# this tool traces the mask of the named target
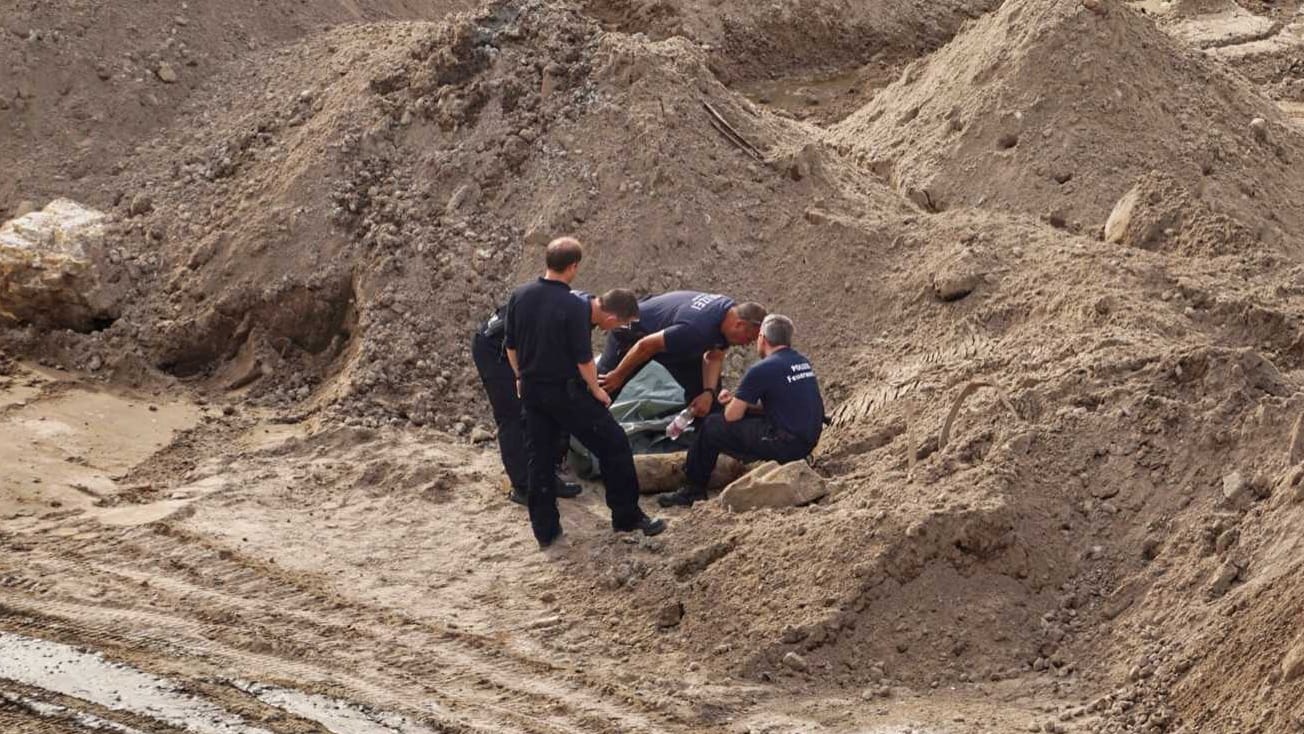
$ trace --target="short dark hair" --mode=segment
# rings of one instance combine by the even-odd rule
[[[572,237],[560,237],[551,241],[546,249],[545,262],[548,270],[559,273],[582,260],[583,251],[580,242]]]
[[[735,306],[735,314],[743,321],[754,325],[760,327],[767,315],[767,310],[760,304],[753,302],[745,302]]]
[[[601,295],[599,299],[599,307],[604,311],[622,320],[632,320],[639,317],[639,304],[634,291],[619,288],[609,290]]]

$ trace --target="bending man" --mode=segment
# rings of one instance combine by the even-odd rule
[[[695,439],[688,452],[685,469],[687,484],[675,493],[659,497],[657,502],[664,507],[687,506],[706,498],[706,486],[721,452],[744,461],[771,460],[783,463],[804,459],[815,449],[822,431],[824,408],[816,376],[807,358],[791,347],[794,330],[793,322],[785,316],[773,314],[764,319],[757,342],[757,350],[762,359],[746,371],[735,394],[722,393],[723,413],[709,416],[700,423]]]
[[[608,410],[610,398],[599,384],[590,341],[591,308],[570,293],[570,284],[577,274],[582,255],[581,243],[572,238],[559,238],[548,245],[545,257],[546,271],[543,277],[517,288],[507,303],[505,341],[508,358],[517,377],[526,423],[528,466],[528,509],[535,538],[543,549],[554,543],[563,533],[556,501],[555,450],[560,433],[567,432],[593,453],[600,463],[613,529],[619,532],[640,530],[646,535],[657,535],[665,529],[665,521],[648,517],[639,506],[639,489],[631,450],[625,433]]]
[[[699,419],[716,409],[720,378],[726,349],[731,345],[740,345],[756,341],[760,325],[766,314],[764,307],[755,303],[737,304],[727,296],[689,291],[674,291],[640,301],[639,321],[626,328],[614,330],[608,336],[604,350],[598,362],[601,385],[613,396],[651,360],[661,363],[684,390],[684,400]]]

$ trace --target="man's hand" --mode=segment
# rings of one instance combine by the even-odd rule
[[[726,388],[722,388],[719,393],[718,400],[722,405],[727,405],[733,398],[731,391]]]
[[[614,372],[610,372],[605,374],[599,375],[598,380],[599,384],[604,390],[611,391],[619,390],[623,384],[623,380]]]
[[[713,405],[714,397],[710,391],[705,391],[689,402],[689,408],[693,416],[698,418],[706,416],[710,411]]]
[[[590,391],[594,398],[598,400],[604,407],[609,407],[612,401],[608,393],[601,386],[596,388],[592,388]]]

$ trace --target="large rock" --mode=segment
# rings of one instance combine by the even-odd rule
[[[776,462],[766,462],[732,483],[721,493],[720,500],[732,511],[741,512],[764,508],[778,508],[798,506],[810,503],[826,495],[828,490],[825,480],[817,474],[803,460],[781,465]]]
[[[34,324],[46,328],[66,328],[82,331],[94,330],[117,316],[117,304],[101,282],[94,264],[103,245],[105,214],[65,199],[57,199],[40,211],[28,213],[0,226],[0,321]]]
[[[665,454],[641,454],[634,457],[641,494],[653,494],[674,491],[681,487],[686,481],[683,467],[685,458],[684,453],[669,453]],[[727,485],[743,474],[744,470],[742,463],[732,457],[721,455],[709,482],[708,489],[718,489]]]

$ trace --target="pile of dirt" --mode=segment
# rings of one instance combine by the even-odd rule
[[[0,165],[8,173],[0,183],[0,218],[12,216],[24,207],[38,208],[56,197],[68,197],[102,209],[124,194],[120,179],[135,148],[173,121],[179,109],[209,80],[220,82],[228,64],[339,24],[398,19],[435,19],[473,4],[466,0],[443,0],[434,3],[397,0],[363,3],[314,3],[291,9],[253,0],[235,0],[216,6],[155,1],[108,5],[88,0],[57,0],[50,2],[10,4],[0,22],[0,68],[7,70],[0,86]]]
[[[348,28],[273,53],[204,92],[216,96],[190,108],[180,127],[141,147],[109,231],[136,292],[120,319],[82,350],[62,334],[43,337],[64,364],[144,362],[173,375],[282,405],[307,398],[367,425],[401,420],[469,432],[480,391],[466,355],[467,334],[516,283],[537,271],[537,248],[557,234],[573,232],[589,243],[583,287],[629,286],[644,292],[698,286],[750,298],[773,280],[735,265],[775,254],[808,259],[790,248],[791,237],[818,238],[823,209],[839,203],[888,213],[908,211],[886,188],[853,171],[848,186],[835,186],[805,128],[767,113],[729,91],[710,74],[703,53],[681,39],[653,43],[606,32],[574,8],[537,3],[499,3],[446,24]],[[742,150],[712,125],[733,125],[754,147]],[[862,232],[842,230],[836,239],[861,238]]]
[[[1181,180],[1214,212],[1226,215],[1247,229],[1254,239],[1229,243],[1231,247],[1297,246],[1304,210],[1291,194],[1304,166],[1304,135],[1262,94],[1215,62],[1157,29],[1149,19],[1119,1],[1082,3],[1006,2],[999,10],[973,24],[939,52],[909,68],[897,82],[833,130],[832,139],[841,151],[890,177],[894,184],[929,211],[973,205],[1028,213],[1076,233],[1097,233],[1117,200],[1152,169]]]
[[[726,83],[800,73],[831,72],[866,63],[879,57],[916,57],[940,47],[957,32],[963,23],[995,8],[999,4],[990,0],[948,0],[939,3],[904,0],[882,3],[861,3],[842,0],[786,0],[763,3],[740,1],[702,3],[695,0],[585,0],[582,7],[607,27],[629,33],[644,33],[659,39],[679,34],[710,49],[711,67]]]

